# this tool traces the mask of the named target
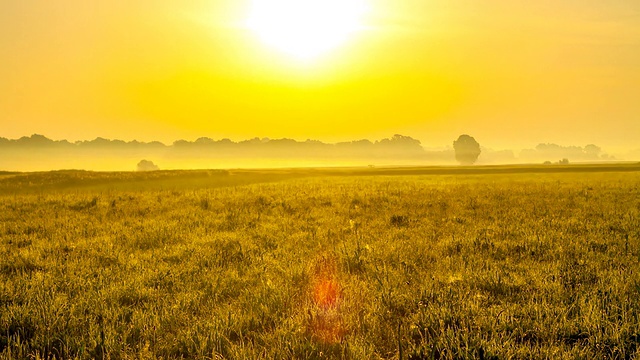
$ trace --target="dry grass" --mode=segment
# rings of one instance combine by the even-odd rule
[[[141,175],[125,181],[119,174],[67,173],[22,174],[2,179],[0,199],[0,358],[197,358],[201,359],[286,358],[422,359],[495,358],[634,358],[640,351],[640,175],[636,172],[476,175],[349,176],[335,173],[328,177],[309,171],[305,174],[238,174],[184,173],[146,180]]]

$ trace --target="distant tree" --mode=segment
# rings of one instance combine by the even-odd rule
[[[177,140],[173,142],[173,147],[185,147],[193,144],[193,143],[186,140]]]
[[[111,140],[105,138],[99,137],[95,139],[90,141],[85,141],[81,144],[84,146],[95,147],[105,147],[110,145],[111,144]]]
[[[195,142],[195,144],[202,145],[210,145],[214,143],[214,140],[210,138],[206,137],[200,137],[202,138],[198,138]]]
[[[602,151],[603,150],[599,147],[593,144],[590,144],[585,146],[584,151],[588,157],[588,158],[593,159],[597,159],[599,158]]]
[[[415,148],[422,149],[420,141],[409,136],[399,135],[401,134],[395,134],[392,138],[386,139],[381,140],[376,142],[376,144],[384,146],[394,146],[408,148]]]
[[[137,171],[143,172],[146,171],[155,171],[159,170],[159,167],[151,161],[147,160],[141,160],[137,165]]]
[[[424,149],[421,145],[420,141],[411,137],[398,134],[395,134],[393,137],[376,141],[373,145],[371,150],[376,152],[378,156],[391,157],[412,157],[424,155]],[[356,145],[352,141],[351,145]],[[353,146],[350,148],[355,149]],[[360,149],[364,149],[361,146]]]
[[[158,141],[153,141],[146,144],[147,147],[160,148],[164,148],[167,146],[163,143]]]
[[[474,164],[477,160],[481,152],[479,143],[472,137],[468,135],[461,135],[457,140],[453,142],[456,160],[463,165],[470,165]]]
[[[567,165],[569,164],[569,160],[566,158],[564,158],[558,162],[561,165]]]
[[[34,147],[42,147],[54,145],[55,143],[54,141],[42,135],[34,134],[30,137],[25,137],[27,136],[22,137],[16,141],[20,145]]]
[[[223,139],[217,141],[216,143],[219,145],[233,145],[236,143],[227,138],[223,138]]]

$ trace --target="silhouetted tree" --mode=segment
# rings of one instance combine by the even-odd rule
[[[421,145],[421,142],[408,136],[404,136],[396,133],[393,137],[376,141],[374,145],[375,151],[384,156],[393,157],[420,156],[424,154],[424,150]]]
[[[141,160],[137,165],[137,171],[155,171],[159,170],[159,167],[152,162],[153,161],[145,160]]]
[[[457,140],[453,142],[453,148],[454,146],[456,160],[463,165],[471,165],[475,163],[479,156],[481,152],[479,143],[472,137],[468,135],[461,135]]]
[[[601,155],[602,149],[594,144],[590,144],[585,146],[584,151],[587,155],[587,156],[591,158],[596,159]]]
[[[15,141],[20,145],[34,147],[43,147],[55,145],[54,141],[42,135],[37,134],[33,134],[30,138],[25,136]]]

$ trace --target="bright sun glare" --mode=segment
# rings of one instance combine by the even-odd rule
[[[253,0],[247,21],[247,26],[266,44],[275,48],[284,53],[301,60],[311,60],[347,42],[352,35],[363,28],[363,17],[367,10],[365,0]]]

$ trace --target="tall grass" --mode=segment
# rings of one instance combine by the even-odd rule
[[[519,174],[505,175],[310,177],[265,183],[247,178],[236,184],[229,180],[212,187],[209,175],[195,185],[187,176],[151,186],[123,184],[115,174],[88,189],[85,182],[56,173],[55,181],[65,186],[48,186],[46,176],[34,173],[31,183],[41,182],[32,191],[4,192],[0,197],[0,358],[51,358],[196,358],[203,359],[288,358],[420,359],[497,358],[634,358],[640,351],[640,175],[636,173],[591,173],[579,174]],[[19,175],[15,180],[28,185],[30,175]],[[2,187],[15,186],[8,177]]]

